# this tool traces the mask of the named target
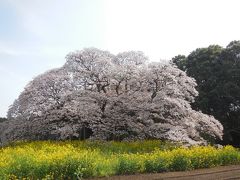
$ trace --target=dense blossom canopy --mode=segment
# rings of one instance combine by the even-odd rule
[[[18,98],[9,109],[8,115],[9,121],[6,129],[1,136],[2,141],[9,141],[21,139],[81,139],[122,140],[149,139],[161,139],[175,141],[179,141],[191,144],[207,143],[207,141],[222,137],[222,133],[223,127],[214,117],[192,110],[190,104],[199,93],[195,90],[196,85],[195,80],[187,76],[186,73],[169,64],[149,63],[147,58],[142,52],[136,51],[125,52],[114,55],[108,52],[93,48],[88,48],[80,51],[69,53],[66,57],[66,63],[60,68],[51,70],[37,77],[28,84]]]

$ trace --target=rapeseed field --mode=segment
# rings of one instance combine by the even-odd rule
[[[155,141],[120,142],[83,141],[37,141],[33,142],[18,142],[7,146],[0,149],[0,179],[30,179],[43,179],[47,180],[56,179],[81,179],[91,177],[98,177],[124,174],[147,173],[174,171],[182,171],[200,168],[206,168],[224,165],[236,164],[240,164],[240,154],[239,150],[231,146],[227,146],[218,149],[212,146],[196,146],[187,148],[180,145],[167,142]]]

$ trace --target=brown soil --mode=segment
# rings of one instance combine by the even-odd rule
[[[216,180],[240,180],[240,165],[234,165],[230,166],[222,166],[213,168],[205,169],[191,170],[193,171],[177,172],[160,173],[152,174],[139,174],[135,175],[117,176],[101,178],[97,178],[97,179],[102,180],[166,180]]]

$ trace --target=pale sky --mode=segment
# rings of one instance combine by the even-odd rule
[[[1,85],[0,92],[0,116],[6,116],[7,109],[23,90],[25,85],[35,76],[49,69],[63,65],[65,61],[66,54],[71,51],[79,50],[85,47],[95,47],[104,50],[108,50],[113,53],[129,50],[141,50],[153,61],[157,61],[161,59],[168,60],[174,56],[180,54],[188,55],[190,52],[199,47],[206,47],[212,44],[217,44],[225,47],[231,40],[240,40],[240,0],[0,0],[0,81]]]

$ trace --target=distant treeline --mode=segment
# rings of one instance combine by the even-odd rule
[[[3,122],[7,120],[7,118],[1,117],[0,118],[0,123]]]

